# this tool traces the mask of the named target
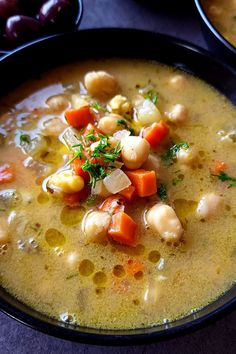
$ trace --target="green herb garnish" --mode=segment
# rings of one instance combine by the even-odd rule
[[[149,99],[151,101],[156,105],[156,104],[158,100],[158,93],[153,89],[150,90],[146,93],[143,95],[145,99]]]
[[[31,143],[31,139],[29,135],[24,133],[20,133],[19,140],[20,138],[20,145],[23,145],[24,143],[29,144]]]
[[[165,201],[167,198],[167,188],[165,184],[160,184],[157,190],[158,195],[162,201]]]
[[[82,168],[83,170],[88,172],[90,177],[90,182],[93,188],[94,188],[97,182],[98,181],[104,179],[108,174],[104,166],[101,165],[97,163],[93,164],[91,163],[87,160],[82,166]]]
[[[173,164],[173,160],[176,158],[177,154],[181,148],[185,149],[186,151],[189,147],[189,144],[186,142],[181,142],[177,144],[174,144],[165,154],[161,156],[162,160],[166,162],[166,163],[170,165]]]
[[[97,139],[95,135],[94,134],[94,130],[91,130],[91,133],[87,134],[85,137],[87,140],[92,141],[96,141]]]
[[[83,156],[83,146],[80,142],[79,144],[76,144],[72,146],[72,148],[76,148],[76,150],[75,150],[73,158],[68,162],[67,163],[66,165],[70,165],[74,160],[78,158],[82,158]]]
[[[108,112],[108,109],[104,107],[98,102],[95,102],[91,104],[91,108],[95,109],[95,110],[104,112]]]
[[[67,280],[71,279],[79,275],[78,271],[77,273],[74,273],[67,276],[66,279]]]
[[[222,171],[219,175],[214,175],[212,176],[218,177],[219,180],[223,182],[232,182],[234,183],[230,183],[228,187],[228,188],[235,187],[236,187],[236,177],[229,176],[228,174]]]
[[[117,124],[120,125],[124,126],[126,129],[130,131],[131,135],[135,135],[135,132],[133,128],[128,126],[127,122],[123,119],[119,119],[118,121],[117,119]]]

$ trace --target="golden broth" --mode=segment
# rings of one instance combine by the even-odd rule
[[[234,46],[236,46],[236,0],[202,0],[202,3],[208,17],[209,17],[213,24],[226,40],[230,42]]]
[[[199,79],[180,72],[185,79],[184,88],[179,90],[169,80],[179,72],[174,69],[153,62],[128,60],[104,60],[83,62],[56,69],[36,81],[26,83],[1,101],[2,115],[0,132],[6,134],[5,143],[0,146],[0,164],[12,162],[15,167],[16,178],[14,182],[0,185],[0,191],[15,189],[22,199],[9,208],[1,208],[0,219],[8,222],[10,238],[0,253],[0,279],[2,286],[24,303],[49,316],[91,327],[118,329],[134,328],[151,326],[182,317],[216,299],[234,283],[236,274],[236,189],[212,176],[209,170],[215,160],[223,160],[229,167],[228,171],[231,176],[236,176],[235,153],[235,143],[221,140],[222,130],[227,131],[235,127],[236,110],[227,99]],[[168,167],[163,163],[159,178],[167,185],[170,204],[175,206],[176,211],[185,229],[184,243],[174,246],[165,244],[156,233],[146,228],[143,219],[144,210],[153,203],[151,198],[141,199],[127,207],[127,212],[139,224],[139,238],[137,247],[122,246],[108,240],[97,243],[87,243],[81,229],[81,222],[85,211],[92,207],[86,203],[76,208],[69,208],[59,199],[53,198],[42,190],[41,180],[64,164],[63,159],[66,149],[56,137],[48,139],[46,147],[47,153],[39,158],[50,170],[33,166],[29,169],[24,166],[27,156],[15,144],[19,131],[39,133],[44,119],[50,112],[45,113],[45,101],[49,96],[59,93],[71,94],[79,91],[79,84],[88,70],[106,70],[118,79],[123,94],[131,99],[137,92],[137,88],[152,83],[159,95],[157,104],[161,112],[166,112],[172,104],[181,103],[187,106],[189,111],[189,120],[180,127],[170,126],[172,134],[196,148],[201,158],[198,166],[181,171],[177,162]],[[197,219],[195,212],[200,197],[210,191],[223,196],[225,205],[218,216],[206,221]],[[57,115],[51,112],[52,118]],[[51,156],[48,162],[48,152]]]

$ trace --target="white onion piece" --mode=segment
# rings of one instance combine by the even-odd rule
[[[113,135],[114,138],[119,141],[123,140],[123,139],[128,137],[129,135],[130,137],[131,132],[127,130],[120,130],[115,133]]]
[[[92,188],[91,192],[93,195],[97,195],[105,198],[109,196],[110,195],[112,194],[106,189],[106,188],[103,182],[103,180],[99,180],[98,182],[97,180],[95,187]]]
[[[131,185],[131,181],[123,171],[119,169],[115,169],[111,174],[104,178],[103,182],[107,190],[113,194],[115,194],[130,186]]]
[[[68,127],[68,128],[64,130],[64,131],[59,137],[60,141],[70,150],[71,150],[75,149],[72,147],[75,145],[81,144],[81,141],[80,141],[78,132],[73,128],[72,127]],[[76,150],[76,147],[75,148]]]
[[[86,98],[80,95],[74,94],[73,94],[71,98],[72,106],[75,110],[76,109],[90,105],[89,104],[89,103],[86,99]]]
[[[149,84],[150,85],[148,85],[144,87],[139,89],[139,93],[142,95],[149,92],[150,91],[154,89],[154,87],[153,86]]]
[[[136,120],[143,125],[146,125],[151,124],[155,122],[157,122],[161,120],[161,113],[152,101],[148,99],[143,100],[143,104],[137,107],[136,110]]]

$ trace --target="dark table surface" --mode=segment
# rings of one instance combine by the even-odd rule
[[[171,353],[175,354],[216,353],[226,354],[236,353],[236,311],[223,319],[206,328],[185,336],[156,344],[136,347],[120,348],[102,347],[73,343],[51,337],[37,332],[22,325],[0,313],[0,354],[17,353],[23,354],[30,353],[34,354],[41,353],[94,353],[98,354],[103,353],[159,353],[157,354]],[[148,0],[139,1],[131,0],[84,0],[84,14],[80,28],[105,27],[130,27],[151,30],[172,35],[189,41],[207,49],[207,45],[202,34],[197,14],[192,0],[166,0],[162,2],[157,0],[152,1],[159,5],[152,6]],[[175,3],[179,4],[177,9]]]

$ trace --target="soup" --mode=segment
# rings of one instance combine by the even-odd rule
[[[0,284],[18,299],[47,316],[71,323],[97,328],[124,329],[152,326],[183,317],[210,303],[231,287],[235,280],[236,270],[236,221],[235,108],[227,99],[202,81],[183,72],[154,62],[112,59],[108,60],[83,62],[59,68],[23,85],[1,100],[0,195]]]
[[[234,46],[236,46],[236,0],[224,0],[226,1],[218,0],[202,0],[202,3],[208,17],[209,17],[213,24],[226,40]]]

